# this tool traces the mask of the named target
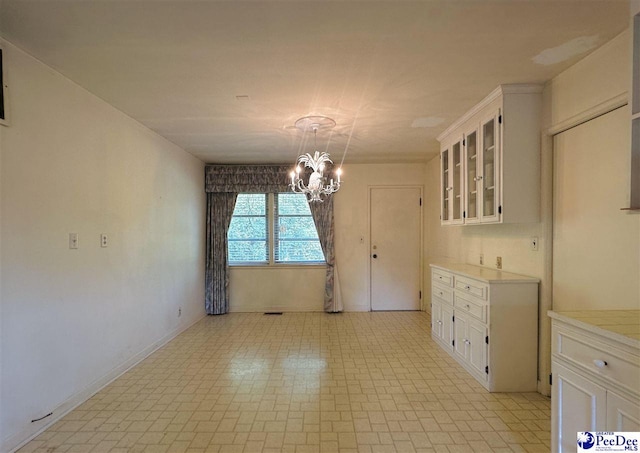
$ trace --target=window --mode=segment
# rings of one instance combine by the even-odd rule
[[[306,198],[303,194],[287,193],[277,194],[239,194],[236,203],[228,234],[229,264],[234,265],[286,264],[311,263],[324,263],[324,256],[319,241],[317,231]]]

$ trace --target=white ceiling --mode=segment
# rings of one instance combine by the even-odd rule
[[[318,148],[327,147],[334,160],[350,162],[416,162],[428,160],[438,151],[437,134],[501,83],[545,82],[625,29],[629,18],[629,2],[614,0],[520,0],[340,1],[180,1],[0,0],[0,35],[205,162],[230,163],[292,163],[301,150],[310,151],[312,137],[292,127],[297,118],[311,114],[329,115],[338,122],[333,134],[318,133]]]

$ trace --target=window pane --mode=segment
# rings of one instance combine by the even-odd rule
[[[311,215],[310,209],[305,195],[292,193],[281,193],[277,194],[278,200],[278,215]]]
[[[280,262],[321,262],[325,261],[318,238],[317,232],[306,197],[302,194],[283,193],[277,195],[276,225],[275,232],[276,236],[275,253],[275,261]]]
[[[283,262],[307,262],[311,261],[320,262],[325,262],[324,255],[321,249],[319,241],[303,241],[287,240],[287,241],[278,241],[278,261]]]
[[[230,225],[228,233],[228,258],[230,263],[239,263],[254,262],[264,263],[268,262],[268,233],[266,212],[266,194],[239,194],[237,198],[233,216]]]
[[[283,238],[288,239],[296,238],[303,239],[318,239],[317,231],[313,220],[310,216],[306,217],[297,216],[295,217],[280,217],[278,220],[278,235],[281,240]]]
[[[230,262],[261,262],[263,263],[268,262],[267,255],[267,241],[230,241],[228,243],[228,253]]]
[[[228,236],[229,240],[238,239],[258,239],[267,240],[267,221],[265,217],[232,217],[229,229]]]
[[[266,194],[239,194],[237,198],[233,216],[245,215],[254,215],[265,216],[266,212]]]

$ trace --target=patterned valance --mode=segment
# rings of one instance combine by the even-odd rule
[[[261,165],[207,165],[205,168],[205,192],[212,193],[271,193],[286,192],[290,190],[288,186],[290,179],[289,174],[292,168],[291,166]]]

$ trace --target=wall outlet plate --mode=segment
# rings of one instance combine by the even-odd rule
[[[479,264],[482,265],[484,264],[484,256],[485,255],[481,254],[479,256]]]
[[[502,269],[502,257],[498,257],[500,256],[496,257],[496,268],[498,269]]]

